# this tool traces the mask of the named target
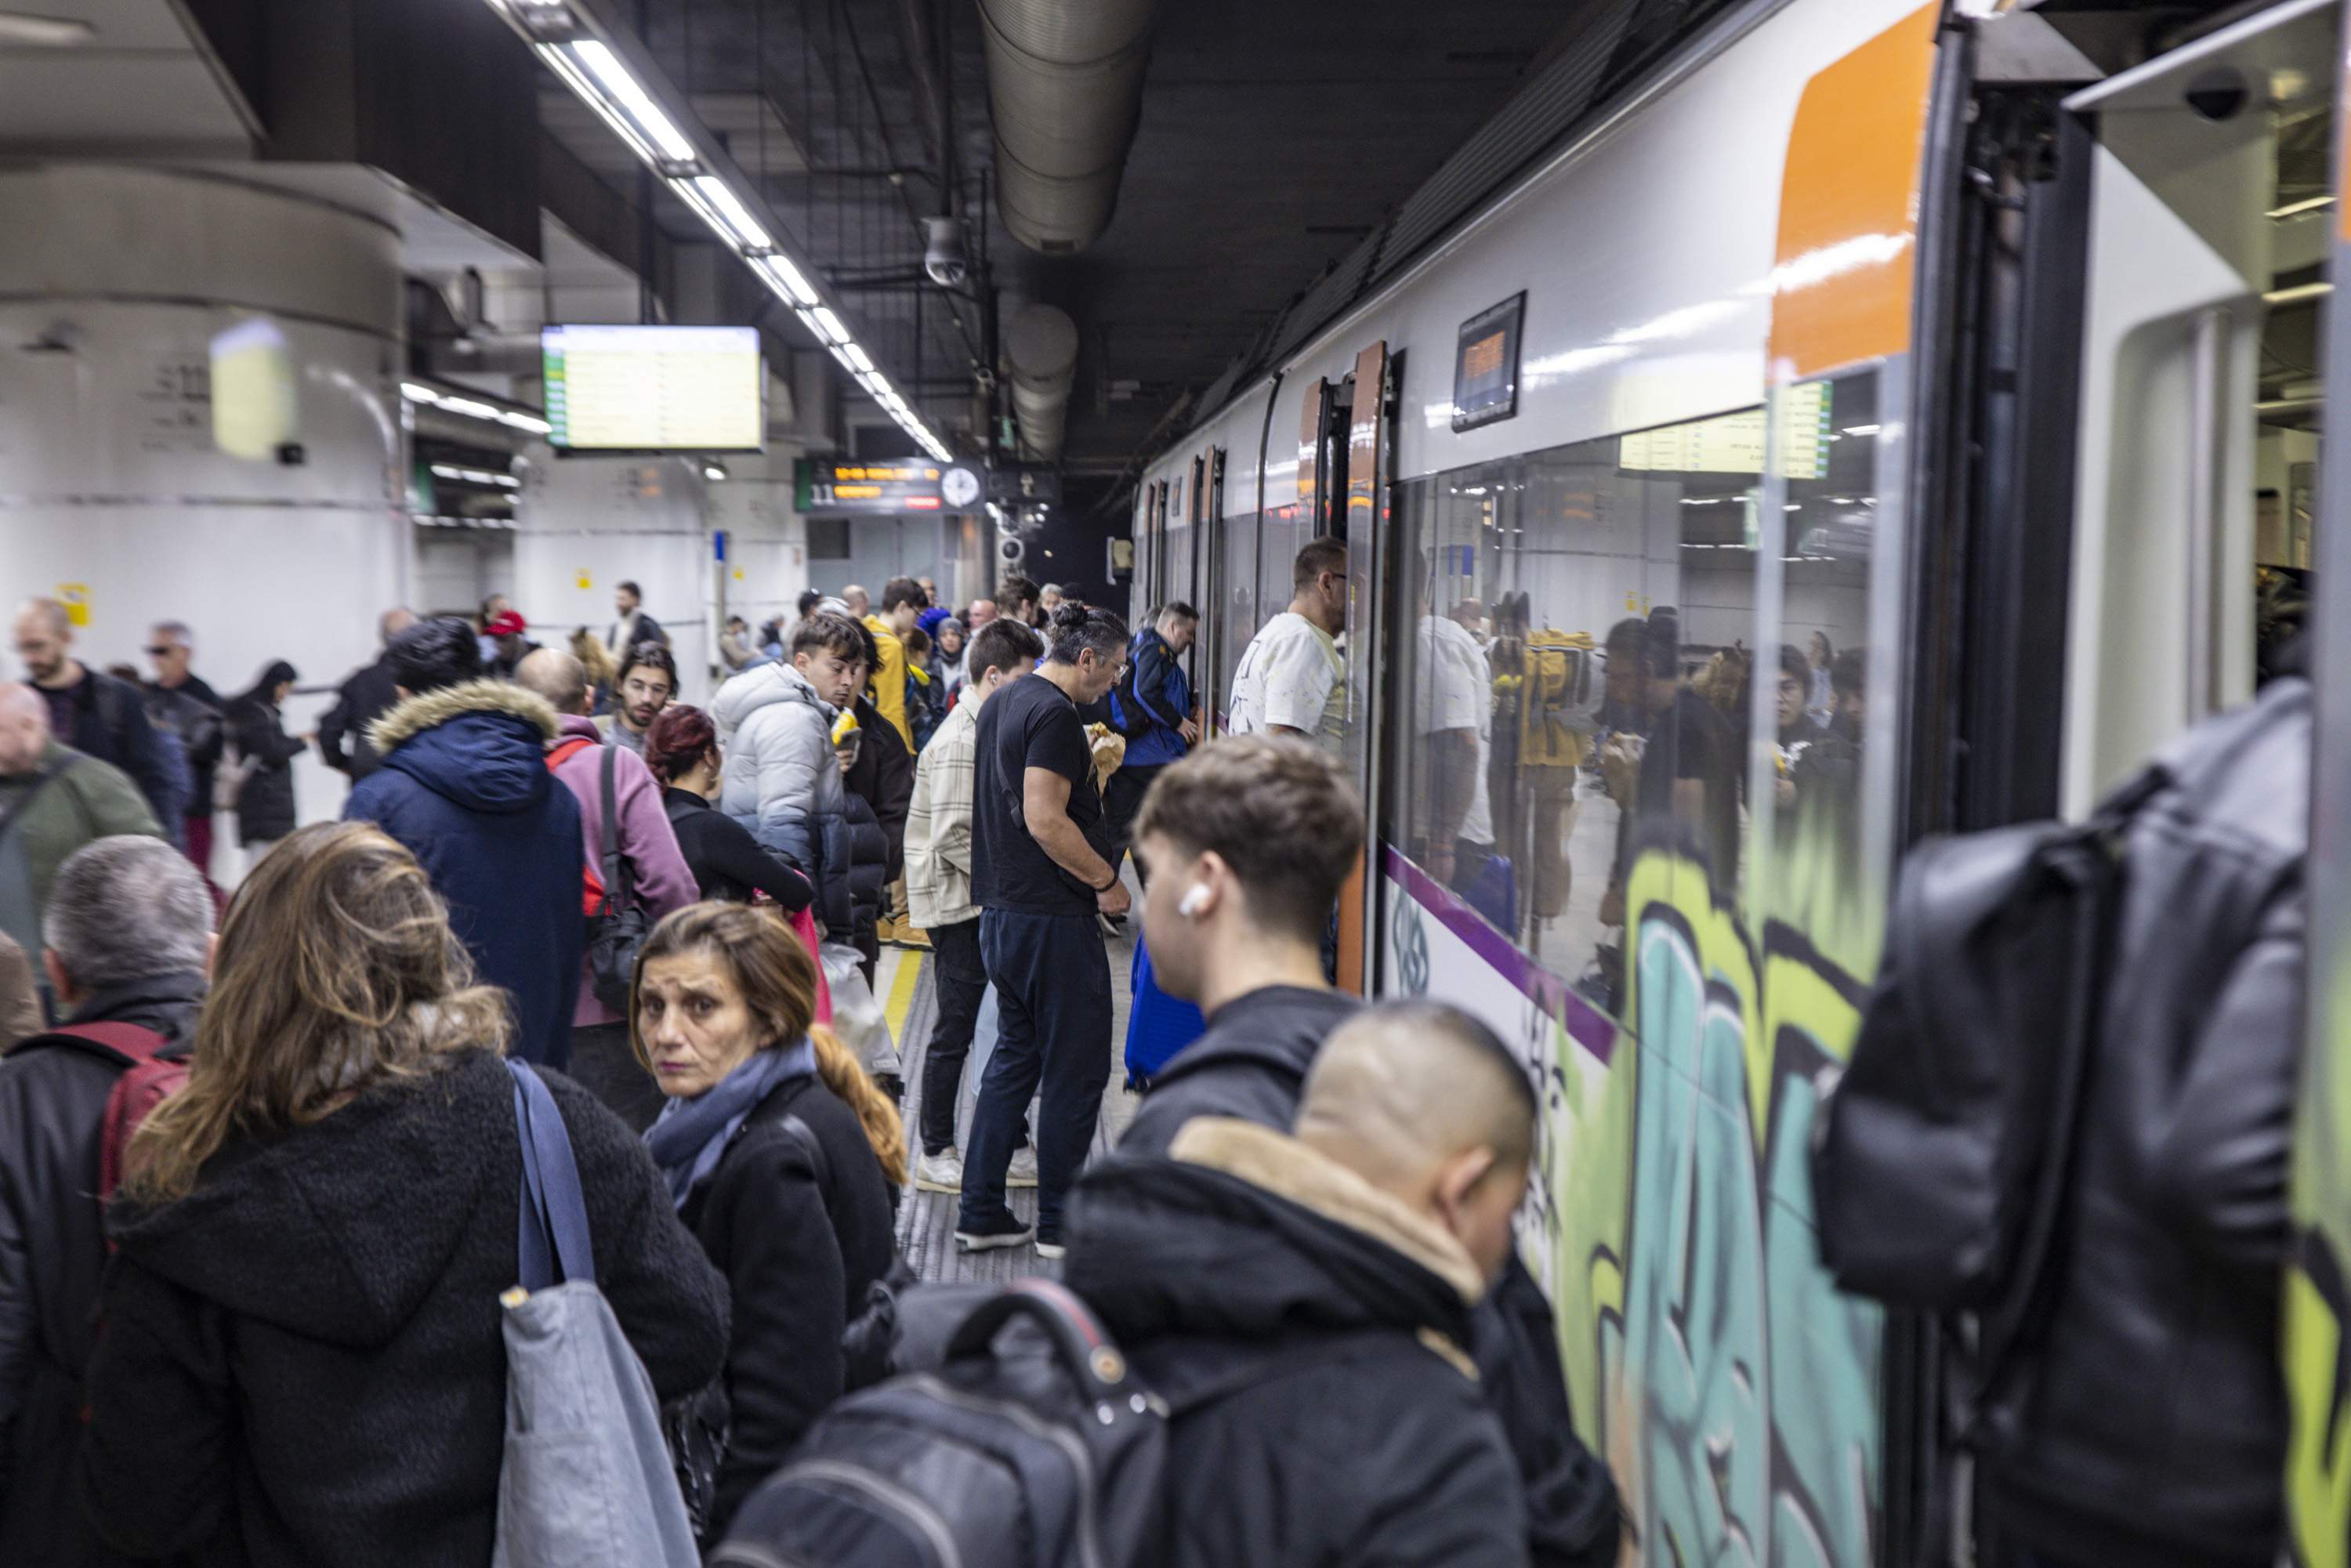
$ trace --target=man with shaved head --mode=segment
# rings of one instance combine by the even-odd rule
[[[862,621],[870,612],[871,603],[869,591],[860,584],[849,584],[842,589],[839,597],[852,617]]]
[[[26,675],[48,708],[48,729],[60,745],[119,768],[131,777],[171,838],[178,833],[186,801],[154,734],[141,693],[131,684],[89,669],[71,654],[75,629],[68,608],[56,599],[37,598],[22,604],[14,622],[14,646]]]
[[[122,770],[59,744],[49,731],[49,707],[40,692],[28,685],[0,681],[0,928],[28,956],[43,952],[43,925],[55,877],[66,860],[85,844],[99,838],[125,834],[164,838],[161,823],[136,785]]]
[[[585,667],[569,652],[543,648],[524,657],[517,670],[517,682],[554,707],[561,727],[549,752],[549,768],[579,801],[584,852],[590,880],[603,889],[616,867],[627,880],[632,905],[645,911],[649,924],[699,899],[699,892],[664,808],[662,789],[637,752],[612,743],[588,715],[592,705]],[[663,1093],[632,1057],[625,1016],[596,997],[584,960],[572,1019],[570,1073],[641,1131],[664,1103]],[[617,854],[613,867],[605,864],[606,800],[613,801]]]
[[[1113,1159],[1085,1177],[1072,1197],[1065,1281],[1097,1312],[1147,1385],[1170,1402],[1171,1568],[1322,1563],[1410,1568],[1510,1568],[1532,1563],[1524,1486],[1471,1357],[1473,1313],[1510,1249],[1510,1217],[1526,1190],[1536,1108],[1527,1080],[1489,1030],[1450,1007],[1405,1001],[1364,1011],[1333,1031],[1309,1075],[1294,1134],[1236,1117],[1196,1117],[1177,1133],[1167,1156]]]

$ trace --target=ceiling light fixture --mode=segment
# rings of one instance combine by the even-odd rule
[[[89,21],[13,11],[0,11],[0,44],[46,48],[70,48],[85,45],[96,37],[97,28]]]

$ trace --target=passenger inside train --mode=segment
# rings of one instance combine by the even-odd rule
[[[1475,6],[608,0],[0,0],[0,1565],[1460,1568],[2331,1568],[2351,1554],[2351,620],[2324,600],[2351,536],[2351,469],[2325,456],[2326,392],[2351,344],[2333,301],[2349,24],[2333,0],[1508,0]]]

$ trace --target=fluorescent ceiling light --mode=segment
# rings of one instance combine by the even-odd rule
[[[530,414],[509,412],[503,412],[498,416],[500,422],[513,427],[541,435],[551,434],[551,424],[544,419]]]
[[[710,204],[724,226],[746,247],[763,250],[772,248],[773,240],[730,186],[717,176],[705,174],[695,178],[687,183]]]
[[[705,465],[703,473],[705,479],[714,482],[726,480],[728,476],[727,472],[721,465]]]
[[[819,306],[810,312],[810,316],[822,337],[831,344],[850,344],[852,340],[838,316],[828,307]]]
[[[0,44],[51,48],[75,47],[91,41],[98,29],[89,21],[0,10]]]
[[[600,40],[590,39],[569,46],[574,56],[664,157],[679,162],[695,162],[700,155],[694,143],[675,125],[608,46]]]
[[[854,375],[857,373],[855,365],[843,347],[835,345],[831,347],[831,351],[839,361]]]
[[[762,258],[760,265],[777,281],[781,284],[790,303],[799,306],[815,306],[820,297],[790,259],[781,255],[774,255]]]
[[[846,345],[846,354],[857,371],[870,373],[875,371],[873,361],[865,350],[856,343],[852,342]]]
[[[433,389],[417,383],[403,382],[402,385],[402,397],[408,401],[435,406],[441,402],[441,395]]]
[[[1842,434],[1848,436],[1874,435],[1879,433],[1881,426],[1876,423],[1865,423],[1844,428]]]

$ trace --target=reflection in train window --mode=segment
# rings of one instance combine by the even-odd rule
[[[1784,511],[1764,517],[1766,414],[1757,408],[1458,470],[1400,486],[1402,589],[1393,664],[1396,671],[1384,828],[1388,842],[1595,1005],[1616,1013],[1623,998],[1625,900],[1635,862],[1655,850],[1727,903],[1739,897],[1755,835],[1782,803],[1790,834],[1808,800],[1850,841],[1857,806],[1875,490],[1875,373],[1789,393]],[[1767,583],[1778,591],[1777,638],[1758,660],[1759,592]],[[1771,801],[1750,800],[1758,778],[1771,780]]]
[[[1246,512],[1229,517],[1218,536],[1222,558],[1217,566],[1220,601],[1217,608],[1215,690],[1220,702],[1228,700],[1241,657],[1259,624],[1258,592],[1259,515]]]

